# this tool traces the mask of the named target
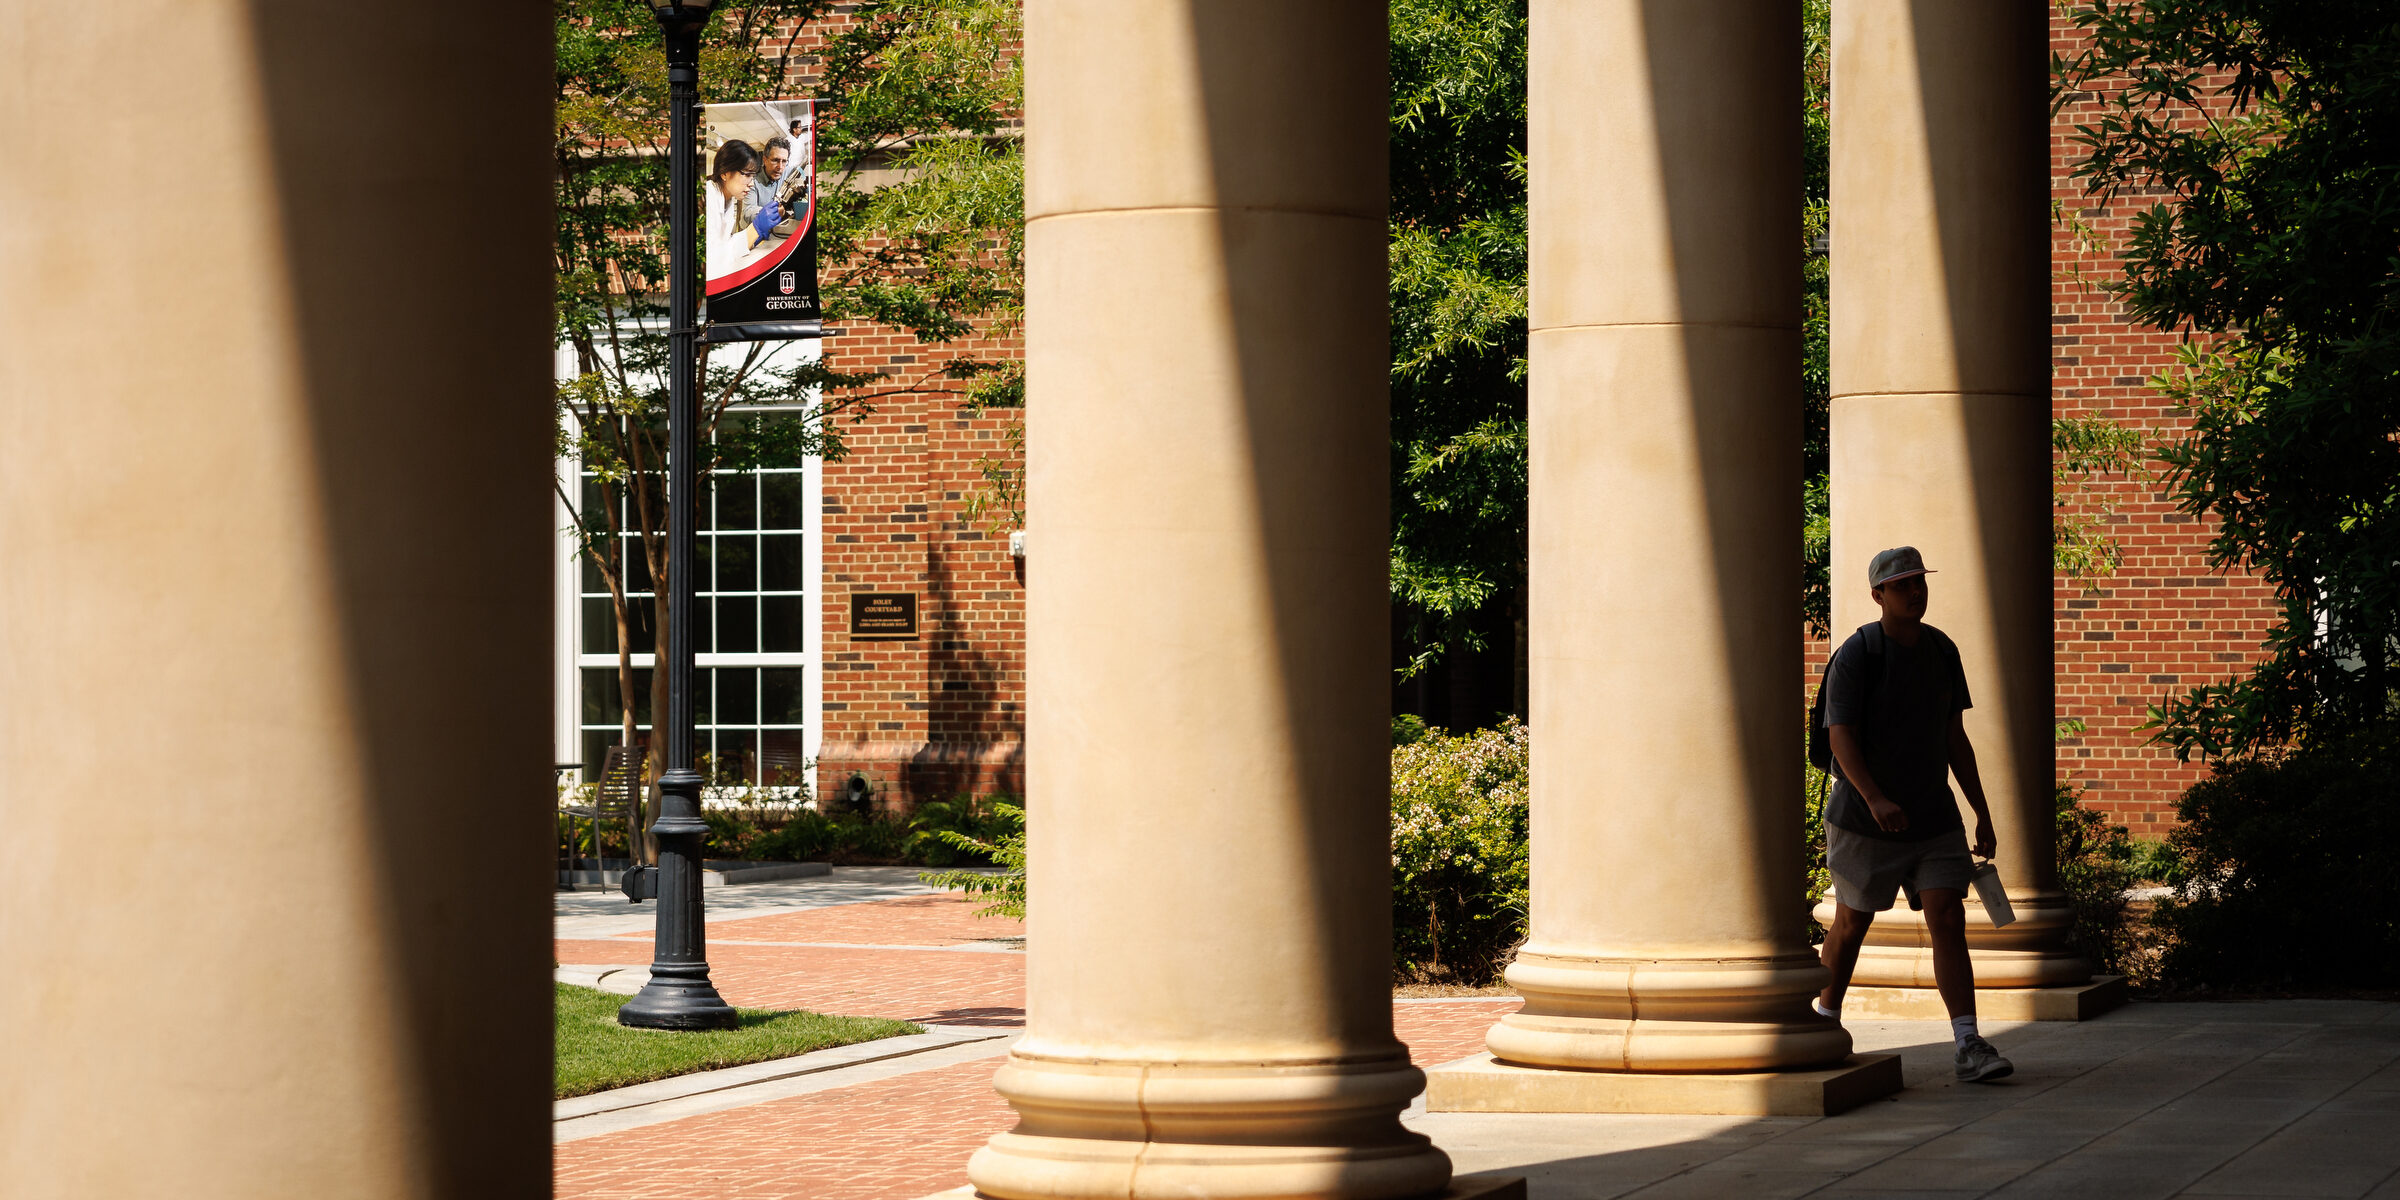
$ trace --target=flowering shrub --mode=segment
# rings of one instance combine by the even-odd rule
[[[1392,752],[1391,833],[1396,974],[1404,981],[1480,984],[1494,980],[1524,936],[1527,913],[1528,737],[1524,726],[1510,718],[1495,728],[1455,736],[1430,728],[1412,728]]]

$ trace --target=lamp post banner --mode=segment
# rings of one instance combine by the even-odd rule
[[[714,342],[820,337],[816,236],[816,117],[814,100],[801,99],[707,105],[702,108],[702,144],[707,155],[703,187],[707,340]]]

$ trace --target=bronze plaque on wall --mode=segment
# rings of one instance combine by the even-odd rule
[[[916,603],[917,595],[904,593],[852,593],[851,598],[849,633],[853,640],[914,640],[918,637]]]

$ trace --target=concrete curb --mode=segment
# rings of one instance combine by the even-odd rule
[[[615,994],[631,996],[637,993],[648,980],[649,973],[647,965],[587,965],[560,966],[554,970],[554,982],[586,987]]]
[[[687,1118],[995,1058],[1005,1053],[1021,1029],[930,1026],[925,1034],[857,1044],[765,1063],[685,1076],[554,1103],[553,1144],[561,1144]],[[605,1103],[626,1101],[619,1107],[599,1107]]]
[[[712,1071],[700,1072],[554,1101],[553,1122],[560,1122],[895,1058],[1008,1036],[1015,1030],[930,1025],[925,1033],[880,1039]]]

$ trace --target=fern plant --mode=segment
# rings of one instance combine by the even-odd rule
[[[930,831],[942,842],[961,851],[983,858],[1003,868],[998,872],[959,868],[921,872],[918,880],[930,886],[963,892],[969,899],[986,902],[974,914],[979,917],[999,916],[1023,920],[1027,910],[1025,815],[1022,806],[995,799],[989,803],[988,837],[947,827]]]

